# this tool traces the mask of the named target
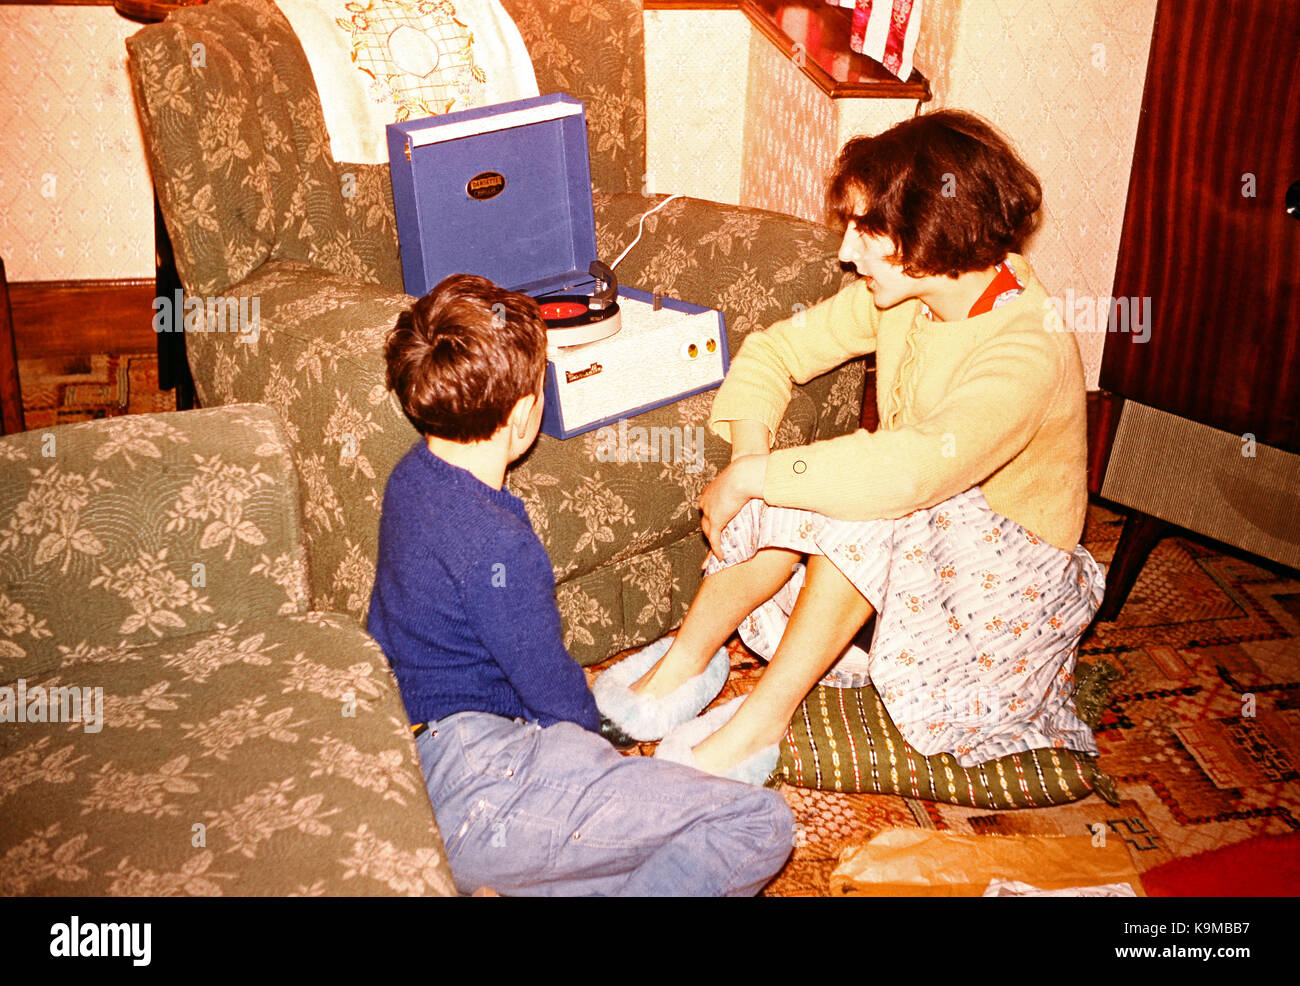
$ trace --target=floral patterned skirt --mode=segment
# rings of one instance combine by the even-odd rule
[[[828,557],[873,606],[878,616],[869,652],[850,645],[821,683],[846,688],[873,684],[905,740],[924,756],[947,751],[964,767],[1012,753],[1047,747],[1097,753],[1090,728],[1078,718],[1072,699],[1078,640],[1101,604],[1105,573],[1084,547],[1062,551],[992,510],[977,486],[942,503],[895,520],[841,522],[810,511],[769,506],[751,499],[721,534],[723,562],[710,555],[705,576],[746,560],[763,547],[778,547]],[[772,659],[806,577],[800,564],[788,582],[739,626],[740,638],[762,658]]]

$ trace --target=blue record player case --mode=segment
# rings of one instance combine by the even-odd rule
[[[587,266],[597,259],[584,105],[572,97],[558,93],[388,126],[390,166],[406,293],[421,297],[449,273],[477,273],[507,288],[535,295],[593,282]]]
[[[569,95],[554,94],[390,125],[387,130],[391,177],[406,293],[421,297],[451,273],[472,273],[487,277],[503,287],[534,296],[586,290],[596,283],[588,269],[597,254],[584,104]],[[548,366],[543,432],[563,439],[719,385],[730,360],[721,312],[667,299],[659,322],[672,322],[671,312],[706,315],[695,324],[658,327],[646,294],[622,292],[624,330],[610,340],[559,352],[593,354],[582,372],[557,373],[558,355]],[[647,377],[643,366],[652,360],[660,371]],[[578,383],[585,376],[604,375],[600,382]],[[631,345],[628,325],[634,324],[637,343]]]

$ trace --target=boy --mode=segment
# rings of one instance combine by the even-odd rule
[[[422,438],[395,467],[386,488],[380,525],[378,565],[367,626],[391,662],[414,730],[427,784],[457,884],[463,893],[485,885],[506,895],[754,895],[784,863],[792,844],[792,815],[781,796],[650,758],[621,756],[599,735],[600,717],[582,671],[563,646],[551,565],[520,500],[502,488],[507,466],[530,448],[540,428],[547,333],[535,301],[474,276],[453,274],[398,319],[386,346],[387,383]]]

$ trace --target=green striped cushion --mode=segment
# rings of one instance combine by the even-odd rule
[[[1095,791],[1111,803],[1116,803],[1112,781],[1096,767],[1095,757],[1071,751],[1044,749],[1001,757],[969,768],[961,767],[952,755],[943,753],[925,757],[908,745],[894,725],[873,686],[845,690],[818,685],[797,711],[782,743],[777,776],[795,786],[845,792],[883,793],[986,809],[1006,809],[1058,805],[1076,801]]]

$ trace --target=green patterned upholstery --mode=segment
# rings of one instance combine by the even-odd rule
[[[296,39],[269,0],[216,0],[139,31],[127,42],[136,101],[163,212],[188,292],[257,300],[261,335],[251,342],[229,333],[195,333],[186,338],[200,404],[264,403],[281,414],[301,483],[313,606],[364,618],[374,571],[379,506],[388,472],[417,436],[383,390],[382,339],[410,298],[404,295],[387,167],[321,160],[328,144],[315,87]],[[690,472],[683,463],[599,462],[592,435],[561,442],[544,436],[507,482],[522,497],[552,560],[568,646],[585,665],[660,635],[679,621],[698,585],[705,551],[694,503],[727,460],[729,448],[709,435],[704,468]],[[747,334],[834,293],[845,279],[836,259],[838,235],[827,228],[770,212],[682,198],[647,220],[645,236],[619,268],[620,281],[724,310],[733,354]],[[645,91],[641,4],[632,0],[563,0],[548,4],[505,0],[530,50],[542,92],[569,91],[587,103],[599,255],[612,260],[636,235],[638,217],[664,197],[641,195],[645,163]],[[854,363],[798,389],[777,440],[784,447],[845,433],[856,427],[863,383],[862,367]],[[638,417],[629,426],[703,427],[712,397],[706,394]],[[216,113],[231,141],[204,141],[205,125]],[[199,70],[190,63],[194,44],[206,45],[206,65]],[[258,50],[242,61],[225,52]]]
[[[296,259],[357,279],[378,280],[375,262],[355,250],[347,226],[342,185],[338,180],[310,67],[287,21],[271,2],[227,2],[179,11],[128,39],[130,73],[140,117],[148,132],[145,149],[184,287],[195,296],[218,296],[269,259]]]
[[[586,103],[593,192],[600,193],[640,192],[645,180],[646,142],[646,96],[642,2],[638,0],[555,0],[544,4],[533,0],[501,0],[518,27],[532,59],[538,85],[541,93],[566,92]]]
[[[0,450],[5,466],[0,483],[0,534],[10,604],[41,615],[48,633],[8,641],[4,671],[30,675],[58,664],[71,641],[112,637],[144,643],[168,634],[206,632],[220,623],[306,610],[306,556],[301,543],[297,483],[274,416],[259,408],[240,407],[178,420],[175,415],[124,416],[109,427],[94,423],[10,436]],[[251,558],[258,563],[257,579],[250,577]],[[230,431],[214,442],[219,427]]]
[[[403,279],[388,165],[336,163],[337,180],[344,191],[343,203],[349,237],[359,253],[372,259],[376,282],[392,292],[403,292]]]
[[[279,418],[270,408],[239,405],[191,412],[121,417],[0,438],[0,755],[0,895],[72,895],[450,894],[455,891],[396,684],[381,651],[350,616],[310,611],[297,482]],[[85,688],[103,695],[98,714],[80,704]],[[61,690],[59,719],[39,698]],[[65,714],[77,712],[91,723],[68,722]]]

